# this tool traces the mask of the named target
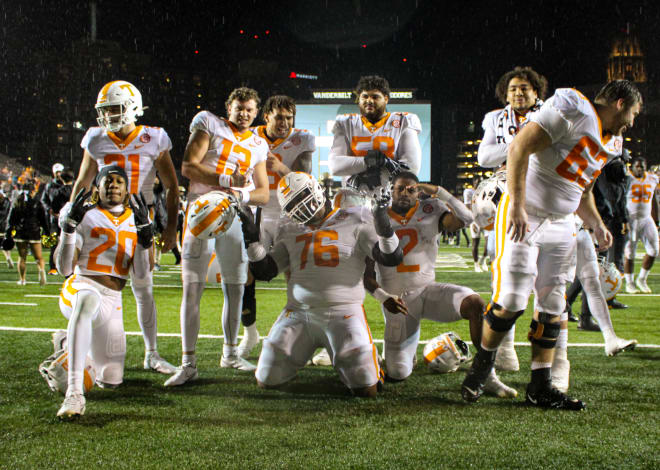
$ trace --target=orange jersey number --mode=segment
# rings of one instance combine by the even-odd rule
[[[338,240],[338,233],[333,230],[320,230],[316,232],[300,235],[296,237],[296,242],[304,242],[304,246],[301,255],[300,269],[302,270],[306,267],[309,249],[311,244],[314,258],[314,265],[322,267],[336,267],[339,263],[339,252],[337,246],[329,245],[323,245],[324,239],[333,240]]]
[[[269,179],[269,190],[277,190],[277,186],[281,178],[277,172],[269,170],[267,170],[267,174]],[[282,162],[282,158],[281,155],[277,154],[272,154],[281,162]]]
[[[245,174],[250,166],[251,156],[251,152],[247,149],[227,139],[223,139],[221,153],[220,153],[216,167],[216,174],[226,174],[230,175],[237,171],[241,174]]]
[[[354,136],[351,141],[351,149],[354,156],[365,156],[368,150],[374,149],[382,152],[390,158],[393,158],[394,154],[394,140],[388,136],[379,136],[373,137],[363,136]],[[360,145],[365,142],[368,145]],[[362,149],[357,149],[359,145]]]
[[[650,184],[634,184],[631,186],[632,202],[635,203],[647,203],[651,200],[652,193],[650,190],[651,186]]]
[[[100,227],[96,227],[91,230],[91,238],[98,238],[103,237],[107,240],[90,252],[87,267],[89,270],[108,274],[112,273],[113,266],[116,273],[123,276],[127,275],[129,270],[129,264],[124,265],[124,259],[126,255],[126,240],[132,240],[132,249],[134,253],[137,237],[136,232],[120,231],[116,237],[116,232],[110,228]],[[97,262],[99,256],[106,251],[114,246],[117,243],[117,253],[115,257],[114,266],[105,265]],[[132,259],[133,252],[129,255]]]
[[[139,191],[138,184],[139,186],[139,176],[140,168],[139,154],[131,154],[127,155],[119,154],[107,154],[104,158],[104,164],[109,165],[115,163],[123,169],[125,170],[129,179],[129,192],[136,195]]]
[[[401,228],[403,229],[396,230],[396,234],[399,239],[403,241],[404,237],[408,238],[407,242],[403,248],[403,252],[404,258],[418,243],[418,235],[416,229],[406,228]],[[402,263],[397,266],[397,272],[403,273],[408,272],[416,272],[420,271],[420,264],[411,265],[407,265],[402,262]]]
[[[599,146],[588,137],[584,136],[569,153],[563,161],[557,166],[556,170],[559,175],[571,181],[576,182],[584,189],[592,180],[596,179],[601,172],[600,168],[594,171],[592,175],[585,174],[590,162],[582,155],[586,150],[590,156],[601,163],[601,169],[607,162],[607,155],[603,152],[598,153]]]

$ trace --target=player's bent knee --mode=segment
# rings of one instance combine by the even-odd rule
[[[498,332],[506,332],[510,330],[520,316],[524,314],[524,310],[514,311],[508,311],[508,309],[502,310],[502,306],[495,304],[491,304],[486,312],[485,317],[486,321],[492,330]],[[507,313],[507,317],[502,316]],[[496,315],[495,311],[499,312]]]
[[[507,293],[502,296],[500,303],[502,307],[510,312],[516,312],[523,311],[527,306],[528,300],[528,296],[515,293]]]
[[[386,369],[387,377],[396,381],[402,381],[408,378],[411,374],[413,369],[413,365],[412,361],[396,360],[398,361],[388,360],[386,357]]]
[[[376,398],[378,391],[377,383],[373,385],[368,387],[351,389],[351,391],[356,397],[365,398]]]
[[[544,312],[539,312],[539,320],[532,319],[530,326],[530,331],[528,335],[528,338],[532,344],[535,344],[544,349],[553,349],[556,345],[560,330],[560,315],[549,314]]]
[[[460,311],[461,316],[466,319],[481,317],[486,309],[486,304],[482,297],[477,294],[473,294],[468,296],[461,302]]]

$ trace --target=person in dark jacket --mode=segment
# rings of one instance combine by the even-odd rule
[[[0,190],[0,227],[6,227],[11,206],[11,202],[7,194],[2,190]],[[11,257],[11,250],[1,249],[4,255],[7,263],[8,268],[13,269],[14,265],[13,261]],[[0,241],[0,245],[2,245],[4,241],[4,235]]]
[[[37,263],[39,272],[39,281],[42,286],[46,284],[46,275],[42,255],[41,234],[49,234],[49,225],[42,204],[37,195],[38,189],[34,181],[30,180],[22,185],[21,190],[12,204],[6,228],[5,241],[13,238],[19,253],[18,271],[19,275],[18,285],[25,285],[27,251],[29,246]]]
[[[60,211],[69,200],[71,195],[74,178],[73,172],[70,168],[66,168],[58,173],[58,178],[50,182],[44,190],[41,199],[42,204],[47,215],[50,229],[50,236],[55,240],[58,234],[58,221]],[[50,248],[49,267],[48,275],[56,275],[57,271],[55,265],[54,254],[57,243],[53,243]]]

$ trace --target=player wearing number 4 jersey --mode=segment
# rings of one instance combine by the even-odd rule
[[[471,403],[479,399],[486,379],[493,366],[496,350],[502,339],[525,310],[531,291],[535,292],[535,309],[529,335],[532,346],[532,377],[526,393],[527,402],[533,406],[577,410],[585,409],[582,402],[568,397],[551,385],[551,369],[560,328],[560,316],[565,308],[565,283],[570,278],[576,248],[575,227],[572,215],[574,211],[591,227],[601,249],[608,249],[612,239],[596,210],[591,190],[593,182],[607,162],[621,154],[622,132],[631,127],[641,107],[642,99],[635,85],[626,80],[612,81],[600,90],[593,104],[578,91],[571,89],[559,89],[513,140],[509,148],[507,160],[507,191],[500,200],[495,224],[497,252],[493,274],[493,296],[485,317],[481,347],[462,385],[462,397]]]
[[[114,388],[123,382],[126,341],[123,325],[121,292],[130,273],[134,279],[143,279],[150,271],[149,250],[152,244],[153,234],[146,205],[142,197],[133,199],[129,209],[128,178],[122,168],[112,165],[101,170],[97,179],[98,193],[98,206],[87,201],[91,191],[86,194],[81,190],[76,196],[68,214],[61,219],[62,231],[56,257],[57,270],[64,276],[70,276],[63,285],[60,301],[61,311],[68,320],[67,340],[68,366],[68,385],[64,402],[58,413],[59,417],[66,419],[85,414],[85,400],[83,393],[84,372],[87,354],[91,355],[98,386]]]
[[[255,90],[243,87],[233,90],[226,102],[227,119],[219,117],[208,111],[202,111],[195,116],[190,126],[191,136],[185,151],[181,174],[190,179],[188,214],[199,197],[212,191],[220,190],[231,194],[244,204],[263,205],[268,202],[269,196],[266,162],[268,147],[265,141],[250,131],[250,127],[258,112],[259,98]],[[172,378],[165,382],[165,386],[177,386],[198,377],[195,352],[200,325],[200,303],[207,279],[208,267],[214,252],[219,262],[224,301],[222,313],[222,325],[224,336],[223,351],[220,366],[252,371],[256,367],[238,355],[238,343],[244,286],[248,279],[248,261],[243,242],[240,223],[234,221],[226,231],[209,240],[198,238],[194,232],[185,226],[182,247],[182,267],[183,291],[180,315],[181,321],[183,357],[182,364]]]
[[[637,293],[638,289],[644,293],[650,293],[651,291],[647,284],[647,278],[658,252],[658,232],[657,228],[658,204],[655,195],[658,184],[658,175],[646,171],[646,162],[644,158],[638,157],[633,160],[631,167],[632,179],[627,195],[627,207],[629,215],[630,231],[625,247],[625,256],[624,273],[627,293]],[[636,281],[634,279],[634,262],[637,244],[641,240],[644,246],[646,253],[642,263],[642,267]]]
[[[129,194],[143,194],[149,207],[153,207],[153,184],[156,172],[167,190],[167,205],[168,222],[163,234],[163,252],[169,251],[176,244],[176,225],[178,209],[178,184],[175,170],[170,156],[171,142],[167,132],[161,128],[142,125],[136,126],[136,119],[143,114],[144,109],[140,92],[134,85],[125,81],[113,81],[104,85],[98,95],[96,106],[99,126],[90,128],[80,142],[84,152],[79,174],[72,191],[72,198],[83,188],[89,188],[97,172],[110,165],[118,165],[127,172]],[[138,322],[142,331],[145,344],[144,368],[167,374],[173,373],[175,368],[159,356],[157,349],[157,312],[153,294],[153,272],[142,280],[132,279],[131,287],[136,300]]]
[[[486,305],[479,295],[469,288],[453,284],[435,282],[435,260],[437,252],[437,239],[442,230],[455,231],[472,222],[472,214],[467,207],[441,187],[428,184],[419,184],[417,177],[409,172],[402,172],[394,178],[392,205],[388,212],[394,230],[403,245],[404,261],[396,267],[377,266],[374,274],[374,265],[369,259],[365,277],[365,287],[381,303],[385,321],[384,355],[387,378],[392,381],[405,380],[413,371],[420,334],[420,323],[423,318],[439,322],[453,322],[466,318],[470,323],[470,333],[473,344],[480,345],[482,317]],[[485,387],[487,391],[501,397],[516,397],[517,391],[502,384],[492,370]],[[421,201],[417,198],[421,191],[433,197]]]
[[[246,214],[242,213],[244,236],[250,262],[250,268],[256,279],[269,281],[285,269],[290,271],[287,287],[287,303],[264,342],[256,372],[257,383],[264,388],[280,387],[294,378],[298,370],[306,364],[317,347],[325,347],[343,383],[358,396],[376,396],[380,376],[376,349],[373,343],[362,304],[364,299],[363,277],[366,258],[370,258],[381,264],[395,266],[402,261],[402,252],[387,215],[387,200],[376,201],[373,217],[367,208],[334,209],[326,199],[323,190],[312,175],[294,171],[282,178],[278,186],[278,197],[285,213],[292,220],[281,227],[270,253],[259,242],[259,231]]]

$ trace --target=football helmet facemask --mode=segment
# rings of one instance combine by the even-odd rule
[[[472,356],[471,355],[468,344],[463,341],[455,332],[448,332],[434,338],[427,343],[423,351],[424,360],[431,371],[438,373],[447,373],[454,372],[458,369],[460,365],[470,360]]]
[[[141,94],[137,88],[129,82],[119,80],[110,82],[103,86],[98,95],[95,107],[98,114],[97,123],[102,127],[111,132],[116,132],[126,125],[135,122],[139,116],[143,116],[143,111],[147,107],[143,107]],[[114,111],[111,115],[108,107],[118,107],[118,113]]]
[[[303,224],[307,223],[317,215],[324,207],[326,200],[323,188],[313,176],[309,174],[301,172],[291,172],[281,179],[278,185],[277,192],[278,200],[283,214],[297,222]]]

